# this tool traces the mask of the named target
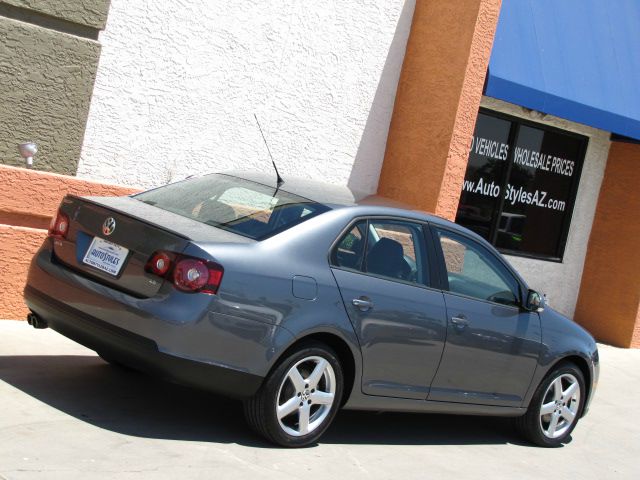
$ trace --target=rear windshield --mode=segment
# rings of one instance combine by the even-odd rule
[[[132,197],[140,201],[177,214],[257,240],[264,239],[329,210],[327,206],[309,200],[276,188],[231,176],[220,174],[215,174],[202,177],[190,179],[141,193]]]

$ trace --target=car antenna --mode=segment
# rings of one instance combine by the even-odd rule
[[[280,187],[284,182],[283,178],[279,174],[276,164],[270,151],[269,146],[267,142],[256,114],[254,112],[254,117],[258,126],[260,132],[267,150],[272,162],[275,171],[277,176],[277,185],[276,192],[274,193],[274,197]]]

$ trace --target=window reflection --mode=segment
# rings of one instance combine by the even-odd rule
[[[484,111],[478,117],[457,215],[456,222],[474,231],[505,252],[561,260],[587,142],[586,137],[509,117]]]

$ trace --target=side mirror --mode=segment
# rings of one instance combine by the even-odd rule
[[[529,290],[528,293],[525,308],[530,311],[535,312],[539,312],[543,311],[544,307],[544,299],[542,295],[537,292],[533,290]]]

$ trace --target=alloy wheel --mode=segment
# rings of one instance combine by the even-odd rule
[[[331,411],[335,399],[336,389],[336,378],[334,370],[327,360],[319,356],[310,356],[299,361],[290,368],[284,378],[278,390],[276,402],[276,416],[283,431],[292,436],[297,437],[308,435],[321,426]]]
[[[575,376],[569,373],[565,373],[555,378],[547,388],[541,404],[539,416],[540,426],[544,435],[552,440],[563,436],[571,427],[577,419],[581,393],[580,384]]]

